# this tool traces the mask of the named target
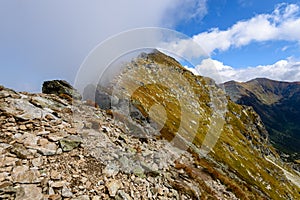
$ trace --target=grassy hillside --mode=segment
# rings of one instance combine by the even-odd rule
[[[166,139],[172,142],[179,148],[185,148],[194,155],[195,165],[203,169],[217,180],[226,185],[228,191],[232,191],[241,199],[285,199],[290,197],[299,198],[299,188],[289,181],[284,175],[282,170],[267,160],[266,157],[281,165],[276,152],[269,143],[268,134],[260,118],[253,109],[239,105],[226,98],[224,91],[214,84],[212,80],[200,76],[196,76],[182,67],[176,60],[157,51],[135,59],[124,67],[123,71],[115,80],[112,86],[114,94],[120,99],[130,99],[131,104],[135,106],[145,117],[155,121],[161,127],[159,139]],[[207,148],[213,147],[207,156],[203,158],[203,144],[207,144]],[[182,168],[188,171],[188,167],[183,164]],[[153,109],[154,105],[158,105],[157,109]]]
[[[289,154],[292,159],[299,159],[300,149],[300,123],[299,125],[300,117],[300,83],[298,82],[291,83],[274,81],[262,78],[260,79],[255,79],[245,83],[229,82],[224,84],[227,92],[235,102],[244,105],[252,106],[256,112],[260,115],[270,135],[270,140],[275,147],[285,153]]]

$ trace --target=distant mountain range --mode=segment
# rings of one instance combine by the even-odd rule
[[[300,155],[300,86],[300,82],[284,82],[271,80],[264,78],[258,78],[249,81],[240,83],[241,82],[230,81],[223,84],[225,87],[227,93],[231,98],[234,101],[239,104],[244,105],[252,106],[257,113],[259,114],[269,133],[271,143],[279,150],[289,155],[289,160],[294,159],[299,159]]]

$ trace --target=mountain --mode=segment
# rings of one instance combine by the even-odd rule
[[[267,129],[270,135],[270,140],[275,147],[281,151],[291,156],[291,159],[299,159],[300,157],[300,105],[300,82],[283,82],[271,80],[263,78],[259,78],[243,83],[231,81],[224,84],[227,93],[237,104],[252,106],[255,111],[259,114]]]
[[[226,185],[227,191],[235,190],[236,197],[243,199],[271,198],[276,199],[285,198],[282,193],[270,188],[280,188],[282,184],[277,182],[278,178],[284,176],[277,174],[281,168],[270,173],[268,171],[275,167],[273,161],[280,165],[282,164],[278,155],[269,143],[269,136],[260,118],[254,110],[250,107],[239,105],[227,99],[225,92],[211,79],[194,75],[183,67],[174,59],[154,49],[153,53],[143,54],[125,65],[120,73],[105,90],[98,84],[95,94],[102,92],[110,94],[113,99],[118,99],[122,103],[111,105],[111,112],[115,119],[122,118],[134,130],[131,134],[142,138],[150,136],[168,141],[178,148],[189,151],[195,160],[199,159],[206,164],[200,162],[192,163],[200,168],[204,166],[213,166],[214,172],[210,171],[210,176],[221,179],[221,183]],[[159,127],[159,133],[149,130],[153,127]],[[210,193],[201,186],[202,193]],[[181,163],[186,170],[191,166]],[[142,127],[147,131],[142,131],[134,127]],[[211,150],[206,157],[207,149]],[[149,127],[150,122],[155,125]],[[129,117],[131,121],[127,122]]]
[[[194,75],[181,66],[176,60],[157,51],[144,54],[125,64],[120,74],[112,80],[109,86],[87,86],[86,95],[94,92],[94,99],[79,100],[77,91],[63,81],[54,81],[44,85],[43,91],[47,93],[33,94],[25,92],[19,93],[4,87],[0,86],[0,161],[0,199],[212,199],[300,199],[300,175],[280,159],[279,155],[270,144],[268,134],[259,116],[251,107],[239,105],[228,99],[224,91],[209,78]],[[105,98],[96,98],[95,95],[105,95]],[[110,99],[112,103],[106,103]],[[99,101],[99,105],[94,100]]]

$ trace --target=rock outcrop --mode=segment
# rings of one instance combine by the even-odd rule
[[[42,92],[46,94],[52,94],[61,95],[63,98],[65,94],[66,95],[77,100],[81,100],[82,97],[80,93],[75,89],[67,82],[63,80],[53,80],[51,81],[45,81],[43,84],[42,88]],[[67,96],[66,98],[68,98]]]
[[[97,87],[91,84],[90,84],[86,86],[83,93],[83,100],[92,100],[96,103],[97,103],[100,108],[103,109],[111,109],[112,103],[112,96],[110,95],[103,89],[99,86],[97,86]]]

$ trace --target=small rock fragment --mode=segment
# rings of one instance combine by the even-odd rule
[[[122,183],[118,180],[113,180],[109,182],[107,182],[105,186],[107,187],[109,194],[111,197],[115,197],[116,194],[118,190],[122,187]]]
[[[18,127],[22,130],[26,130],[28,128],[24,125],[21,125]]]
[[[60,140],[60,145],[63,151],[66,152],[70,151],[79,146],[82,142],[81,138],[77,136],[72,135],[68,137]]]
[[[129,195],[122,190],[119,190],[118,195],[116,198],[118,200],[131,200],[133,199],[129,196],[131,195]]]
[[[42,200],[43,198],[42,189],[36,185],[32,184],[27,184],[29,185],[22,185],[17,189],[16,196],[15,200],[31,200],[35,199],[38,200]]]
[[[41,167],[39,166],[43,165],[43,160],[42,156],[40,156],[38,157],[31,160],[33,161],[31,161],[33,166],[36,167]]]
[[[75,198],[72,198],[72,200],[90,200],[89,196],[87,195],[82,195]]]
[[[70,189],[65,186],[63,186],[62,191],[62,195],[63,197],[67,197],[68,198],[73,196],[73,194]]]
[[[58,171],[54,170],[51,170],[50,175],[51,179],[56,180],[57,180],[61,179],[61,175]]]
[[[55,181],[57,182],[53,182],[51,185],[51,187],[56,188],[61,188],[66,184],[65,181]]]
[[[40,175],[39,171],[34,169],[29,169],[29,167],[25,165],[21,165],[23,166],[16,166],[13,170],[12,174],[12,178],[15,183],[38,183],[42,180],[39,179]]]
[[[104,168],[103,172],[106,176],[111,177],[113,177],[117,175],[119,171],[119,167],[113,163],[110,163]]]

